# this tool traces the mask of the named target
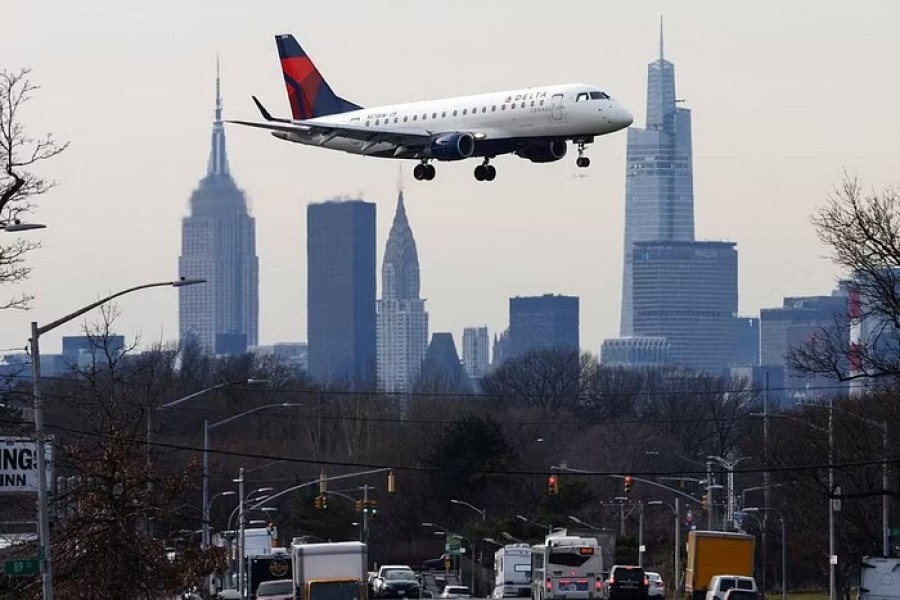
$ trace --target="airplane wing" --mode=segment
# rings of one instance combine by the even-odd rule
[[[323,144],[332,139],[339,137],[358,140],[364,143],[363,151],[368,147],[381,143],[391,143],[404,151],[414,151],[428,144],[435,134],[425,129],[414,130],[394,131],[382,129],[378,130],[346,124],[330,124],[299,121],[287,122],[276,122],[270,121],[265,123],[235,120],[230,120],[226,122],[286,133],[293,133],[308,136],[320,135],[321,139],[318,143]]]

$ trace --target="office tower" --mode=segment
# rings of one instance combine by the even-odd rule
[[[308,363],[310,376],[324,383],[340,383],[359,390],[372,389],[376,382],[376,205],[359,200],[334,200],[309,205],[307,211],[308,313]]]
[[[736,351],[734,363],[737,366],[753,366],[759,364],[760,332],[760,319],[757,317],[736,317],[734,321],[736,329],[735,337],[736,345]]]
[[[832,296],[784,297],[782,307],[760,309],[760,365],[787,367],[786,356],[792,347],[797,346],[807,341],[823,329],[832,330],[837,326],[846,327],[847,320],[848,298],[840,291],[836,291]],[[787,376],[799,375],[789,369]],[[844,333],[849,336],[849,331]]]
[[[428,320],[424,300],[419,298],[420,288],[420,272],[416,244],[408,221],[402,190],[398,197],[396,212],[386,245],[382,268],[382,297],[377,303],[377,373],[379,390],[394,393],[404,393],[412,390],[417,380],[427,350]]]
[[[648,65],[647,124],[643,129],[633,127],[628,129],[626,159],[626,187],[623,278],[620,335],[624,337],[637,334],[634,328],[633,285],[633,251],[635,242],[648,241],[694,241],[692,156],[691,139],[691,114],[689,109],[678,107],[675,91],[674,64],[664,59],[662,22],[660,26],[659,58]]]
[[[211,151],[206,174],[190,198],[190,214],[182,222],[182,251],[179,260],[179,273],[181,277],[205,279],[205,284],[182,287],[179,291],[179,334],[182,341],[192,340],[205,351],[220,354],[241,354],[248,346],[258,344],[258,261],[255,249],[255,221],[249,214],[245,196],[230,174],[226,151],[219,77],[217,69],[215,120],[213,126]]]
[[[635,242],[633,254],[634,335],[664,337],[670,346],[669,358],[672,365],[705,371],[720,372],[734,363],[736,349],[736,326],[734,322],[738,306],[737,273],[737,252],[732,242],[654,242]]]
[[[470,378],[480,378],[486,374],[489,364],[489,339],[487,327],[470,327],[464,329],[463,338],[463,363],[465,371]]]
[[[443,332],[437,332],[432,335],[421,370],[419,380],[416,386],[416,392],[447,393],[467,393],[472,391],[464,371],[451,333]]]
[[[544,350],[579,351],[579,297],[546,294],[541,296],[531,297],[515,297],[509,299],[509,349],[508,356],[504,356],[504,360],[519,357],[531,352]]]
[[[663,367],[669,364],[670,345],[665,337],[651,337],[634,336],[622,338],[610,338],[603,341],[601,349],[601,357],[600,361],[603,366],[646,367],[651,368]]]

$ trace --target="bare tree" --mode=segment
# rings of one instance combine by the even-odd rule
[[[33,168],[39,163],[54,157],[66,149],[69,144],[57,142],[50,133],[40,137],[33,137],[27,133],[20,112],[38,88],[29,81],[29,70],[23,69],[16,72],[2,69],[0,73],[0,161],[2,168],[0,175],[0,223],[14,223],[34,209],[35,199],[53,187],[54,183],[33,172]],[[30,268],[25,265],[24,256],[39,246],[39,242],[20,239],[7,244],[0,244],[0,284],[20,282],[29,276]],[[24,294],[0,305],[0,309],[13,308],[26,308],[32,296]]]
[[[830,248],[830,258],[845,271],[848,279],[844,284],[849,296],[847,314],[835,316],[833,325],[818,332],[808,340],[790,351],[787,358],[792,367],[804,373],[826,375],[840,381],[862,378],[897,377],[900,373],[900,233],[900,189],[888,187],[880,191],[865,192],[859,179],[845,174],[842,184],[834,190],[827,202],[811,219],[822,242]],[[857,339],[850,339],[850,329],[857,326],[861,334]]]

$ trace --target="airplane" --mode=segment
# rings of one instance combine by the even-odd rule
[[[364,108],[336,95],[294,37],[288,33],[275,36],[292,115],[291,119],[273,117],[256,96],[251,97],[266,122],[234,120],[230,123],[266,129],[275,137],[287,141],[368,156],[418,160],[413,172],[416,180],[433,180],[437,172],[431,161],[455,161],[478,157],[483,161],[473,170],[476,181],[493,181],[497,171],[490,161],[500,155],[511,153],[535,163],[554,162],[565,157],[570,140],[578,147],[576,165],[581,168],[589,167],[590,159],[584,155],[585,146],[597,137],[624,129],[632,123],[633,116],[599,87],[585,84],[563,84],[368,108]]]

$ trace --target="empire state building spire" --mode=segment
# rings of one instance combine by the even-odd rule
[[[220,66],[218,57],[217,55],[216,68],[216,92],[215,119],[213,125],[211,148],[207,171],[207,177],[220,176],[230,176],[225,143],[225,136],[222,118],[222,105],[220,75]]]

